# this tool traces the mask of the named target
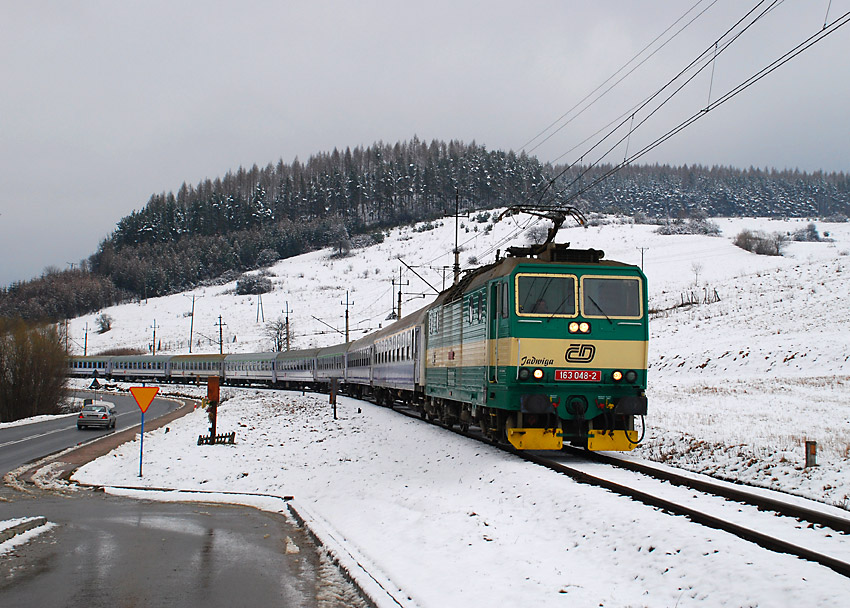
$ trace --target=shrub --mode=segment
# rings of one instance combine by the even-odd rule
[[[253,295],[267,293],[273,291],[273,286],[272,282],[268,277],[257,275],[243,275],[237,280],[236,291],[237,295]]]
[[[96,318],[96,322],[98,326],[98,333],[102,334],[108,332],[112,327],[113,319],[109,314],[103,313]]]
[[[806,227],[806,228],[795,231],[792,235],[792,240],[800,242],[819,242],[822,240],[815,224],[810,222]]]
[[[685,221],[675,221],[671,223],[660,226],[655,232],[663,235],[671,235],[675,234],[682,235],[694,235],[717,236],[721,233],[719,226],[715,223],[705,218],[691,218]]]
[[[747,251],[761,255],[771,255],[780,256],[788,239],[786,235],[776,232],[770,235],[762,231],[752,231],[744,229],[738,234],[733,241],[735,245]]]

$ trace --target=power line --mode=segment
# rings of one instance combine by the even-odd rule
[[[748,78],[707,106],[680,123],[628,158],[624,162],[614,166],[589,184],[567,198],[565,202],[574,200],[618,171],[632,163],[680,132],[706,115],[711,111],[728,101],[829,35],[850,22],[850,10],[811,36]]]
[[[635,129],[639,128],[665,105],[699,74],[709,63],[705,63],[700,67],[700,62],[704,62],[706,56],[714,51],[716,45],[723,42],[723,46],[715,52],[715,56],[723,52],[742,35],[784,0],[775,0],[728,41],[722,42],[751,17],[766,0],[760,0],[756,5],[730,27],[715,41],[663,85],[647,98],[630,114],[618,122],[616,126],[584,153],[581,158],[592,152],[604,142],[610,138],[627,123],[633,115],[644,109],[657,97],[691,71],[695,69],[694,73],[689,77],[645,117],[638,124],[634,129],[630,129],[629,133],[618,140],[597,160],[582,170],[574,180],[567,185],[564,189],[570,188],[625,140]],[[540,196],[541,201],[547,190],[553,186],[556,181],[576,165],[575,162],[568,165],[557,175],[548,181]],[[585,192],[590,188],[584,188],[581,192]],[[567,200],[576,200],[574,196]]]
[[[651,111],[647,116],[643,118],[602,155],[598,160],[589,164],[564,188],[564,192],[576,184],[618,146],[629,139],[634,130],[642,126],[709,65],[713,66],[717,56],[726,50],[740,37],[762,19],[782,4],[785,0],[775,0],[753,17],[766,0],[761,0],[675,76],[631,111],[621,116],[615,127],[580,157],[580,161],[612,136],[629,121],[633,123],[634,114],[645,108],[657,97],[693,69],[693,74],[688,77]],[[561,201],[561,205],[570,203],[624,167],[632,163],[717,107],[730,99],[841,27],[846,24],[848,12],[830,23],[826,21],[821,31],[813,35],[761,70],[713,102],[709,101],[707,106],[629,157],[627,150],[623,161]],[[571,163],[538,190],[540,205],[547,191],[577,163]],[[528,196],[529,201],[536,192]],[[531,226],[526,225],[524,231]]]
[[[609,87],[576,114],[537,144],[526,152],[532,152],[580,116],[620,83],[649,60],[686,29],[713,6],[717,0],[715,0],[689,21],[672,36]],[[699,0],[676,20],[609,77],[542,131],[520,147],[521,150],[541,136],[567,116],[613,79],[680,22],[700,4],[705,0]]]

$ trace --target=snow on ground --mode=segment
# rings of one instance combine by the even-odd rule
[[[743,229],[791,234],[806,227],[808,220],[718,219],[721,236],[658,235],[653,227],[609,218],[594,226],[562,229],[559,239],[578,247],[602,248],[608,258],[639,264],[643,252],[651,309],[671,309],[651,320],[648,432],[646,444],[636,454],[720,477],[777,488],[840,505],[850,504],[846,466],[850,447],[850,309],[844,300],[850,289],[850,224],[817,223],[818,230],[832,240],[823,242],[789,242],[783,257],[757,256],[732,245],[732,239]],[[391,280],[406,282],[403,315],[431,301],[434,290],[395,259],[399,257],[438,289],[450,279],[451,252],[454,242],[453,220],[391,230],[382,243],[353,251],[352,256],[334,259],[326,249],[279,262],[270,269],[276,290],[261,297],[235,295],[235,283],[196,289],[193,352],[217,352],[217,318],[225,322],[224,352],[264,352],[272,347],[263,322],[278,318],[288,305],[296,339],[292,348],[332,345],[343,338],[321,322],[343,330],[345,292],[349,290],[352,339],[384,323],[396,300]],[[156,321],[158,345],[167,353],[188,353],[190,293],[104,309],[114,320],[112,331],[95,335],[96,314],[71,321],[71,335],[80,354],[88,325],[88,353],[119,347],[148,349]],[[486,222],[464,217],[460,230],[461,262],[466,267],[473,258],[485,263],[509,245],[524,244],[522,218],[508,218],[494,224],[495,211]],[[818,441],[819,469],[802,470],[804,440]],[[670,308],[692,294],[720,300],[688,308]]]
[[[345,535],[423,605],[511,605],[523,601],[585,605],[684,606],[698,601],[712,605],[818,605],[848,594],[847,581],[798,560],[761,551],[596,490],[579,485],[436,429],[362,403],[343,400],[341,421],[332,421],[322,397],[232,391],[219,427],[237,430],[238,445],[211,449],[192,447],[205,428],[202,412],[172,425],[173,433],[156,432],[145,443],[145,485],[294,494]],[[793,233],[809,222],[724,218],[720,237],[657,235],[653,227],[616,222],[562,231],[558,239],[605,250],[607,258],[640,264],[642,247],[652,309],[662,310],[651,322],[649,413],[645,444],[632,454],[724,478],[769,487],[849,508],[850,364],[850,224],[816,224],[833,242],[789,243],[783,257],[756,256],[733,246],[732,240],[743,228]],[[276,319],[288,303],[299,347],[333,344],[341,339],[312,316],[341,329],[346,289],[350,291],[353,338],[384,322],[395,300],[390,279],[399,279],[398,255],[439,289],[454,240],[453,221],[429,231],[408,227],[389,232],[384,242],[336,260],[326,250],[279,262],[271,270],[277,289],[261,298],[233,295],[235,283],[196,290],[194,333],[214,337],[219,314],[226,324],[224,352],[268,351],[270,344],[257,313]],[[117,346],[148,347],[156,319],[157,339],[171,353],[187,353],[191,300],[184,294],[106,309],[115,320],[112,331],[88,337],[89,354]],[[490,260],[522,221],[510,219],[491,227],[468,218],[461,230],[462,262]],[[137,485],[138,446],[132,443],[80,470],[78,477],[92,483]],[[431,290],[406,268],[401,275],[407,295]],[[818,441],[818,468],[804,468],[804,440]],[[96,314],[72,321],[72,336],[80,347],[85,323],[94,328]],[[670,308],[692,294],[720,300],[710,304]],[[404,314],[431,300],[405,295]],[[218,346],[202,339],[192,352],[217,352]]]
[[[291,495],[308,505],[421,606],[474,606],[561,605],[566,606],[831,605],[850,594],[850,580],[821,567],[768,551],[599,489],[589,487],[491,448],[380,407],[341,397],[335,421],[326,396],[225,388],[230,397],[219,409],[218,429],[238,432],[234,446],[196,446],[197,436],[206,432],[207,416],[200,409],[170,426],[147,435],[144,448],[144,478],[138,478],[139,443],[128,443],[77,471],[75,479],[89,483]]]
[[[55,524],[48,522],[15,535],[0,543],[0,557],[12,551],[17,547],[25,544],[41,534],[50,530],[56,526]],[[23,517],[7,520],[0,520],[0,532],[5,531],[15,526],[38,518],[30,517]]]
[[[0,429],[22,426],[56,419],[60,417],[68,417],[76,415],[74,411],[69,413],[56,415],[40,415],[9,422],[0,422]],[[81,408],[81,400],[79,400],[80,406]]]

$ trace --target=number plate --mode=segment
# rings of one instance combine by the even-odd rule
[[[597,382],[601,382],[601,370],[555,370],[555,381],[574,381]]]

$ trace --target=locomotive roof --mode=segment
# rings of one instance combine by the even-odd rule
[[[601,260],[603,252],[598,250],[567,250],[568,244],[556,245],[560,248],[561,253],[565,251],[578,253],[576,259],[581,261],[548,260],[530,257],[506,257],[496,262],[481,267],[469,272],[457,283],[440,294],[433,304],[438,304],[458,298],[464,293],[477,288],[491,280],[511,274],[521,264],[547,265],[556,266],[561,268],[565,266],[590,268],[597,267],[634,267],[633,265],[611,260]],[[589,256],[580,254],[590,252]]]
[[[611,260],[601,259],[605,252],[592,249],[569,249],[569,243],[564,244],[552,244],[549,249],[554,252],[553,257],[559,256],[563,259],[550,260],[520,255],[509,256],[467,272],[458,283],[441,292],[433,303],[417,310],[387,326],[350,343],[350,350],[357,350],[385,336],[395,334],[411,326],[423,323],[427,311],[434,306],[461,297],[464,293],[477,288],[493,279],[509,275],[520,265],[525,264],[583,267],[637,267],[633,265]],[[526,251],[522,248],[511,248],[516,252]]]

